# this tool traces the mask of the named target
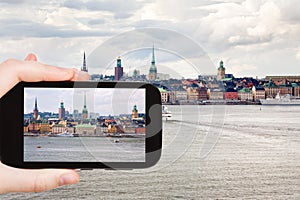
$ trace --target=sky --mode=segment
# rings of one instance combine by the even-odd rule
[[[131,114],[134,105],[136,105],[139,113],[145,113],[145,102],[146,104],[145,95],[145,89],[112,88],[46,88],[24,88],[24,114],[33,112],[34,107],[35,103],[35,97],[37,100],[38,108],[39,112],[49,112],[58,113],[58,108],[60,107],[60,103],[63,102],[66,111],[73,113],[73,110],[76,109],[81,113],[84,106],[84,93],[86,96],[86,105],[89,113],[98,113],[103,116],[125,114]]]
[[[173,0],[125,0],[102,0],[96,1],[82,0],[0,0],[0,63],[9,58],[24,59],[29,52],[36,53],[40,61],[49,64],[65,67],[81,68],[83,52],[87,54],[88,60],[87,64],[91,73],[112,73],[116,56],[121,55],[125,73],[133,69],[137,69],[146,74],[151,61],[151,48],[154,42],[155,48],[155,57],[159,73],[171,73],[174,77],[197,78],[197,74],[205,74],[216,73],[219,62],[223,59],[227,74],[231,73],[238,77],[246,76],[261,77],[268,75],[300,75],[300,14],[297,0],[189,0],[185,1]],[[153,31],[145,28],[155,28],[162,31]]]

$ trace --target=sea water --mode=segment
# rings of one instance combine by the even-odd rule
[[[243,105],[213,106],[204,105],[196,106],[191,105],[187,106],[167,106],[173,115],[172,119],[163,122],[163,151],[161,160],[155,167],[143,170],[117,171],[104,170],[100,169],[89,171],[78,171],[82,178],[78,185],[66,186],[42,193],[14,194],[8,194],[0,196],[4,199],[148,199],[229,199],[233,198],[244,199],[300,199],[300,106],[247,106]]]

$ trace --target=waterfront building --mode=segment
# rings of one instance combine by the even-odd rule
[[[83,60],[83,64],[81,70],[81,71],[88,72],[88,69],[86,63],[86,58],[85,53],[84,51]]]
[[[35,105],[33,111],[33,119],[36,120],[38,119],[38,113],[39,113],[37,105],[37,96],[35,99]]]
[[[258,85],[257,87],[253,86],[252,89],[253,99],[254,101],[258,101],[260,99],[264,99],[266,98],[266,94],[265,89],[261,86]]]
[[[75,127],[75,133],[79,134],[79,136],[91,136],[96,134],[96,127],[94,125],[86,124],[80,124],[76,126]]]
[[[162,88],[158,88],[160,92],[161,96],[161,99],[162,103],[166,103],[169,102],[169,92],[166,90]]]
[[[271,80],[275,83],[274,84],[278,85],[283,84],[287,84],[293,82],[300,82],[300,76],[266,76],[265,79],[267,82]]]
[[[28,132],[34,133],[36,133],[40,132],[41,124],[42,123],[36,123],[35,121],[33,122],[28,125],[28,130],[27,128]]]
[[[138,118],[138,112],[137,107],[135,104],[132,111],[132,119]]]
[[[238,92],[233,88],[227,88],[225,91],[224,96],[225,100],[238,100]]]
[[[299,86],[300,83],[296,84],[298,83],[292,83],[293,91],[292,95],[296,97],[299,97],[300,95],[300,84]]]
[[[117,58],[117,63],[115,69],[115,73],[114,80],[117,81],[121,80],[121,79],[123,76],[123,69],[120,56]]]
[[[61,101],[60,106],[58,110],[59,116],[58,118],[60,119],[64,119],[65,117],[65,112],[64,103],[65,102]]]
[[[189,87],[186,89],[187,93],[187,100],[191,101],[195,101],[199,100],[199,94],[198,87]]]
[[[207,88],[205,87],[201,87],[198,89],[199,95],[199,100],[207,100],[208,98]]]
[[[146,132],[146,128],[144,127],[139,127],[135,128],[135,133],[138,134],[145,134]]]
[[[216,89],[212,88],[214,89],[208,89],[208,96],[209,100],[223,100],[224,98],[224,91],[223,91],[220,89]]]
[[[82,111],[82,120],[84,120],[88,118],[88,112],[86,104],[86,93],[84,93],[84,107]]]
[[[280,95],[292,95],[292,91],[293,89],[291,84],[283,84],[279,85],[280,92],[279,90]]]
[[[275,98],[275,97],[280,91],[280,90],[279,86],[274,83],[272,79],[273,78],[270,78],[268,83],[265,83],[264,85],[266,96],[266,97],[271,98]]]
[[[178,102],[182,101],[186,101],[187,99],[187,91],[185,90],[176,90],[175,92],[174,90],[175,101],[180,101]]]
[[[220,63],[220,67],[219,65],[217,76],[217,80],[219,81],[225,78],[225,70],[223,61],[221,59]]]
[[[65,131],[66,127],[62,124],[54,124],[52,127],[52,134],[56,134],[63,133]]]
[[[49,123],[41,123],[40,126],[40,133],[43,134],[51,132],[50,126]]]
[[[96,135],[104,135],[108,132],[108,128],[105,124],[101,125],[97,124],[99,125],[96,125]]]
[[[251,101],[253,100],[253,96],[252,91],[248,88],[243,88],[240,90],[238,90],[238,99],[244,101]]]
[[[148,79],[149,81],[153,81],[157,79],[157,68],[155,64],[154,50],[154,46],[153,44],[152,53],[152,58],[151,65],[149,70]]]

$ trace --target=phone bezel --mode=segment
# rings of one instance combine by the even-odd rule
[[[80,82],[73,82],[68,81],[64,82],[20,82],[12,89],[1,98],[0,109],[1,113],[0,118],[1,150],[1,159],[2,163],[15,167],[24,168],[89,168],[133,169],[144,168],[150,167],[156,164],[160,158],[162,145],[162,132],[161,109],[161,98],[159,90],[154,86],[148,83],[140,82],[94,82],[90,81]],[[24,87],[61,88],[146,88],[146,121],[145,162],[23,162],[24,152],[23,119],[24,115]],[[151,122],[152,118],[155,118],[155,126],[148,126]],[[156,109],[151,109],[155,105]]]

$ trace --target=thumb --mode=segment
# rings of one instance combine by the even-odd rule
[[[15,192],[40,192],[52,189],[63,185],[74,184],[79,182],[80,178],[77,172],[73,170],[61,169],[43,169],[35,170],[19,169],[10,167],[5,165],[0,162],[0,193]]]
[[[31,53],[29,53],[25,59],[25,61],[37,61],[37,56],[35,54]]]

